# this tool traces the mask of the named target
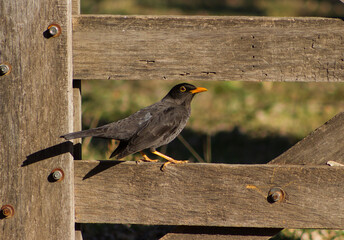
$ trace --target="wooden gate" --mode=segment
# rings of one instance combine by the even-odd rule
[[[0,0],[0,114],[1,137],[0,142],[0,235],[2,239],[81,239],[81,233],[74,228],[76,223],[123,223],[182,226],[162,239],[267,239],[284,228],[311,228],[344,229],[344,191],[344,170],[342,166],[327,166],[328,160],[344,164],[344,113],[340,113],[289,150],[266,165],[188,164],[178,167],[170,165],[167,171],[161,173],[159,163],[141,164],[116,161],[78,161],[80,142],[66,142],[58,138],[62,134],[80,129],[80,82],[89,79],[128,80],[207,80],[321,82],[344,82],[344,23],[342,19],[316,18],[230,17],[116,16],[80,15],[78,0],[20,0],[16,1]]]

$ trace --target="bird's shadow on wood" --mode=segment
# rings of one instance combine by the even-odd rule
[[[30,165],[46,159],[48,159],[68,152],[72,154],[73,156],[73,147],[74,149],[76,148],[78,144],[74,145],[71,141],[67,141],[44,149],[38,151],[27,156],[26,160],[22,162],[22,167]]]
[[[103,161],[99,161],[99,164],[88,172],[83,178],[83,180],[85,180],[95,175],[112,167],[118,164],[125,162],[125,161],[102,160]]]
[[[80,150],[79,152],[81,145],[80,143],[74,144],[70,141],[67,141],[62,143],[43,149],[38,151],[27,156],[26,160],[22,162],[22,167],[30,165],[50,158],[61,155],[62,154],[68,153],[68,152],[72,154],[74,158],[74,160],[80,159]],[[102,161],[99,161],[99,164],[94,168],[87,173],[83,178],[83,180],[87,179],[107,169],[123,162],[124,161],[113,161],[106,160]]]

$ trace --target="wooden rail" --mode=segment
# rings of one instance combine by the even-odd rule
[[[180,16],[176,17],[168,16],[98,16],[81,15],[73,17],[73,49],[74,79],[92,79],[175,80],[224,80],[247,81],[274,81],[339,82],[344,80],[344,22],[340,19],[318,18],[284,18],[262,17],[216,17],[212,16],[202,17]]]
[[[252,227],[283,228],[331,228],[340,229],[344,228],[344,207],[341,203],[344,199],[344,193],[337,190],[344,187],[343,167],[316,166],[270,165],[239,165],[217,164],[188,164],[175,166],[171,165],[163,172],[159,170],[161,163],[146,163],[138,164],[131,162],[105,161],[75,161],[75,187],[76,221],[83,223],[124,223],[170,225]],[[272,187],[281,187],[287,194],[285,201],[280,203],[271,203],[267,200],[268,192]]]

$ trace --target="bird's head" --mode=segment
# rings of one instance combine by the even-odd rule
[[[202,87],[195,87],[194,85],[186,83],[182,83],[173,87],[169,92],[164,98],[163,100],[171,100],[177,103],[177,104],[181,104],[185,103],[186,104],[190,103],[195,94],[202,92],[207,91],[207,89]]]

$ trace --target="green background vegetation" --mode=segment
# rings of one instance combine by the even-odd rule
[[[344,109],[344,85],[340,83],[310,83],[234,82],[230,81],[213,82],[206,81],[190,83],[208,88],[208,92],[197,95],[192,104],[192,115],[186,128],[182,133],[182,136],[160,150],[177,159],[188,159],[193,162],[254,163],[265,163],[273,159],[335,115]],[[238,15],[261,16],[309,16],[342,17],[344,13],[344,4],[336,0],[329,1],[317,0],[156,0],[81,0],[81,13],[87,14],[170,15]],[[125,117],[136,111],[161,99],[176,82],[170,81],[118,81],[99,80],[82,82],[83,106],[83,129],[99,126]],[[168,231],[171,227],[156,226],[103,225],[86,224],[84,239],[156,239]],[[99,139],[85,139],[83,145],[83,159],[107,159],[117,143]],[[298,230],[284,230],[284,231],[273,239],[344,239],[344,233],[340,231]],[[125,160],[138,160],[139,155],[128,156]]]

